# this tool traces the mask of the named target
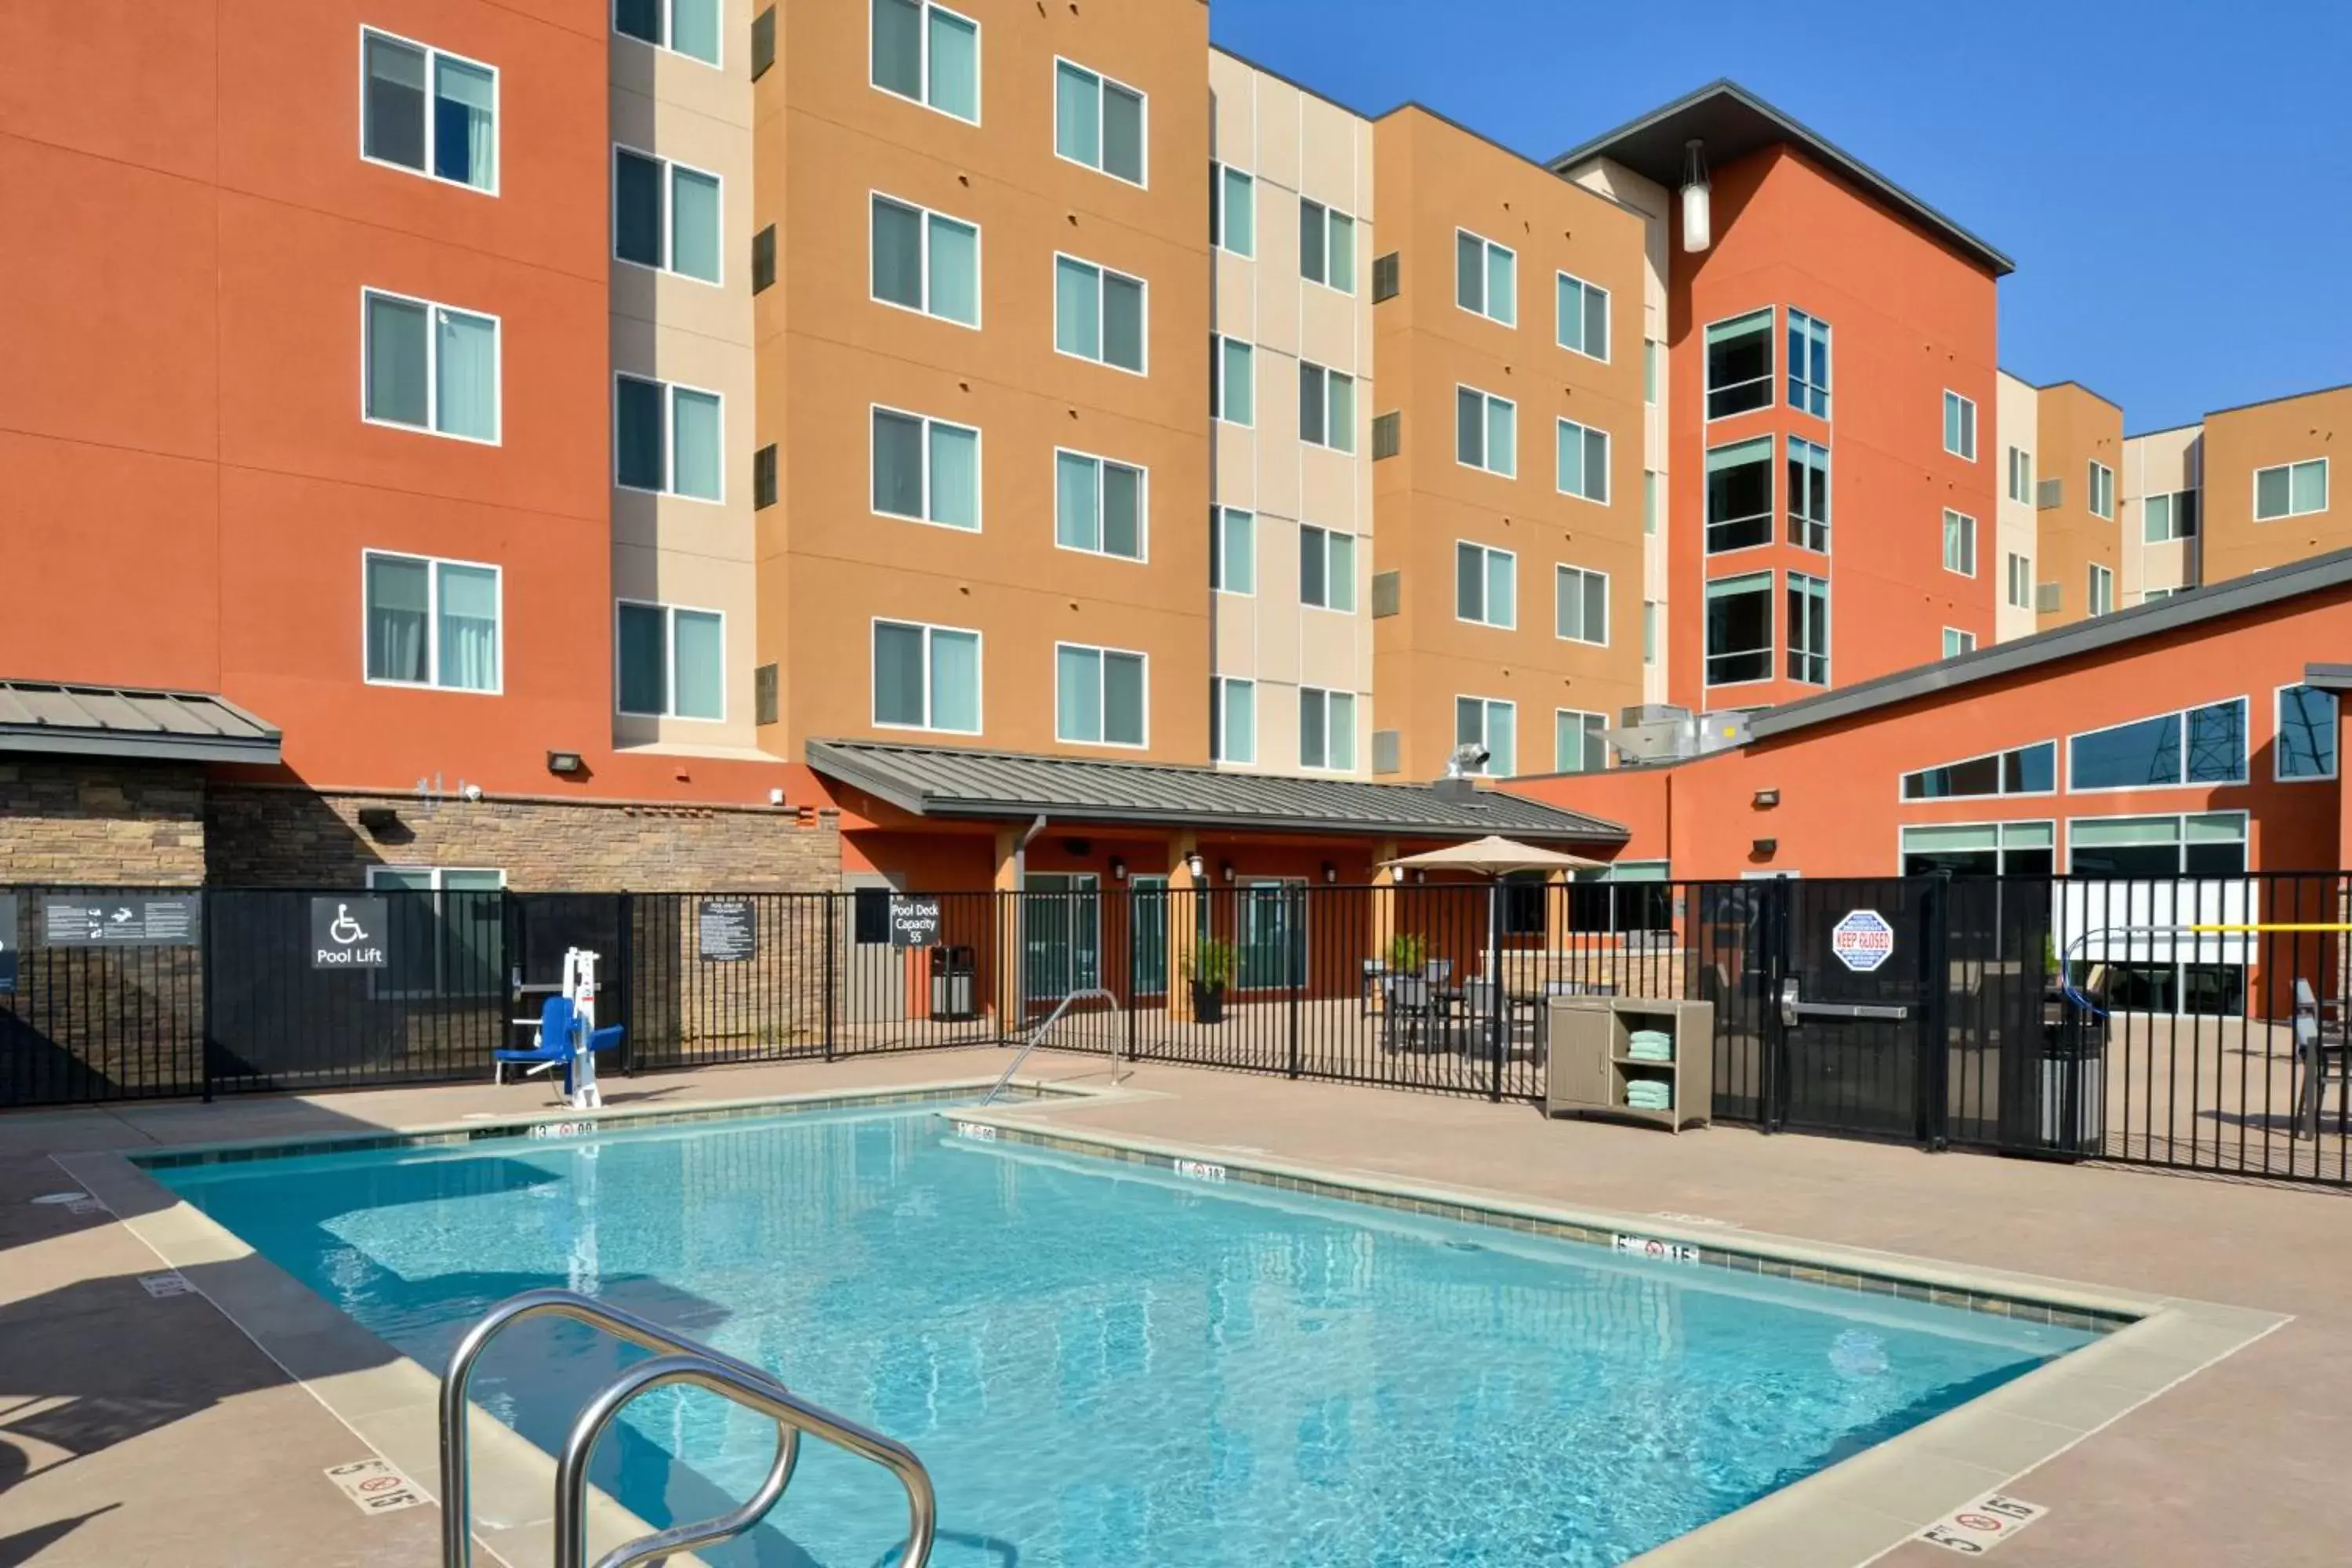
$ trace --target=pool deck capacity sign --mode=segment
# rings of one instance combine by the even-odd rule
[[[1877,970],[1894,954],[1895,932],[1891,924],[1875,910],[1859,909],[1845,914],[1832,930],[1831,946],[1833,953],[1849,971],[1866,973]]]

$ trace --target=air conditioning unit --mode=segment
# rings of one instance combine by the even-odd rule
[[[1632,763],[1682,760],[1742,745],[1749,741],[1749,714],[1744,710],[1695,716],[1683,707],[1668,704],[1642,704],[1622,709],[1620,726],[1604,731],[1604,739],[1618,751],[1622,762]]]

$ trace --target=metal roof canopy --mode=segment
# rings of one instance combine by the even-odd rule
[[[156,761],[277,763],[280,761],[280,731],[215,694],[204,692],[0,679],[0,751]]]
[[[2287,602],[2305,595],[2352,584],[2352,549],[2344,549],[2167,597],[1776,707],[1750,719],[1749,732],[1755,742],[1773,739],[1885,707],[2129,644],[2146,638]],[[2315,665],[2305,671],[2339,671],[2352,682],[2352,666]]]
[[[1675,192],[1683,183],[1686,142],[1698,139],[1710,167],[1720,166],[1774,144],[1791,143],[1874,199],[1921,225],[1966,258],[1999,278],[2016,269],[2009,257],[1876,170],[1726,77],[1550,160],[1549,167],[1562,175],[1593,158],[1609,157]]]
[[[919,816],[1022,820],[1043,815],[1052,821],[1376,837],[1483,837],[1500,833],[1520,838],[1620,844],[1631,837],[1623,826],[1497,790],[1447,791],[1435,786],[1219,772],[1209,767],[1028,755],[880,742],[811,740],[804,750],[810,767]]]
[[[2339,693],[2352,691],[2352,664],[2335,662],[2311,662],[2306,664],[2304,684],[2312,689]]]

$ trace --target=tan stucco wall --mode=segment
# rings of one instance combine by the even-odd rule
[[[1454,700],[1465,695],[1516,702],[1517,769],[1550,771],[1557,710],[1613,713],[1641,699],[1643,401],[1641,355],[1645,289],[1644,222],[1640,216],[1412,106],[1375,122],[1376,181],[1386,249],[1401,253],[1401,294],[1374,310],[1383,411],[1402,413],[1401,455],[1374,464],[1378,570],[1401,573],[1402,613],[1374,623],[1381,729],[1399,730],[1401,773],[1411,779],[1435,776],[1454,745]],[[1517,325],[1507,328],[1455,304],[1454,250],[1457,226],[1517,251]],[[1464,539],[1517,553],[1517,627],[1507,631],[1455,618],[1454,553]],[[1505,479],[1457,463],[1454,444],[1457,383],[1517,403],[1517,477]],[[1611,357],[1606,364],[1559,346],[1555,338],[1555,274],[1563,269],[1611,290]],[[1610,642],[1601,648],[1554,636],[1554,569],[1561,563],[1605,572],[1611,579]],[[1559,494],[1555,475],[1555,426],[1562,416],[1612,435],[1608,505]]]
[[[1372,366],[1371,258],[1381,251],[1375,217],[1370,122],[1231,56],[1210,52],[1213,158],[1254,177],[1255,255],[1215,251],[1214,330],[1254,345],[1255,423],[1214,426],[1213,500],[1255,513],[1255,593],[1214,595],[1212,663],[1216,675],[1255,681],[1255,761],[1243,771],[1299,773],[1299,688],[1308,686],[1356,695],[1355,775],[1369,776],[1374,713],[1370,580],[1373,563],[1370,418],[1380,395]],[[1352,456],[1298,440],[1300,359],[1355,377],[1356,423]],[[1300,524],[1357,535],[1354,613],[1300,605]],[[1299,260],[1301,197],[1353,217],[1356,273],[1351,293],[1303,279]]]
[[[2053,479],[2060,480],[2060,505],[2037,510],[2038,552],[2037,584],[2059,584],[2059,608],[2053,613],[2037,613],[2037,629],[2044,630],[2086,618],[2090,563],[2096,563],[2117,574],[2114,607],[2126,607],[2121,582],[2120,519],[2100,519],[2089,508],[2090,463],[2095,459],[2116,472],[2119,514],[2122,467],[2122,413],[2119,407],[2071,381],[2040,388],[2037,399],[2037,487]]]
[[[2203,568],[2206,581],[2213,583],[2352,544],[2352,464],[2346,461],[2347,445],[2352,447],[2352,386],[2343,386],[2208,415],[2204,423],[2205,496]],[[2253,521],[2254,470],[2314,458],[2328,458],[2328,507],[2322,511],[2263,522]]]
[[[1989,453],[1998,467],[1994,548],[1988,561],[1995,578],[1996,640],[2004,641],[2033,634],[2039,628],[2033,605],[2035,586],[2041,582],[2037,514],[2030,486],[2022,501],[2010,494],[2010,449],[2013,447],[2027,454],[2035,481],[2039,479],[2038,391],[2032,384],[2004,371],[1998,373],[1995,417]],[[2024,605],[2012,605],[2009,592],[2009,556],[2022,555],[2028,562]]]
[[[613,488],[613,591],[616,598],[721,612],[727,678],[724,720],[716,721],[621,715],[614,674],[614,744],[705,753],[757,755],[753,698],[756,605],[751,468],[755,390],[749,254],[753,222],[751,87],[745,58],[752,0],[723,0],[720,66],[651,47],[614,31],[611,37],[611,141],[718,175],[721,182],[720,281],[716,285],[611,259],[612,358],[615,371],[718,393],[722,398],[722,500],[715,503]]]
[[[2199,556],[2202,526],[2200,497],[2200,535],[2152,542],[2147,539],[2144,504],[2146,497],[2200,490],[2201,483],[2202,426],[2189,426],[2126,437],[2121,488],[2120,546],[2122,563],[2118,605],[2143,604],[2151,589],[2160,594],[2200,584]]]
[[[981,23],[981,124],[970,124],[869,86],[866,6],[803,1],[781,9],[777,65],[755,85],[761,209],[782,235],[778,286],[757,299],[759,442],[780,442],[781,504],[758,515],[759,658],[782,665],[781,722],[762,736],[769,749],[796,754],[809,736],[868,736],[1041,752],[1197,760],[1206,753],[1209,260],[1202,196],[1208,155],[1206,9],[1195,0],[1139,0],[1115,7],[1040,8],[1023,0],[970,0],[957,8]],[[981,631],[983,732],[976,737],[878,729],[871,722],[871,622],[881,616]],[[876,402],[980,428],[982,527],[971,533],[875,515],[869,493],[870,405]],[[978,225],[982,325],[976,331],[872,301],[869,268],[870,194],[879,191]],[[1064,747],[1054,739],[1055,645],[1060,640],[1141,652],[1149,658],[1147,748]],[[1134,464],[1148,470],[1147,561],[1139,563],[1055,548],[1053,457],[1057,445]],[[1147,375],[1059,355],[1054,346],[1054,257],[1059,250],[1146,280]],[[1053,62],[1059,54],[1147,94],[1147,188],[1055,156]]]

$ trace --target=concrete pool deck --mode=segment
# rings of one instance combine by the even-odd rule
[[[1941,1499],[1958,1479],[2004,1487],[2051,1511],[1999,1552],[2014,1564],[2336,1563],[2352,1514],[2337,1483],[2352,1456],[2352,1213],[2339,1194],[2082,1169],[1793,1136],[1765,1138],[1738,1127],[1666,1138],[1643,1129],[1548,1121],[1528,1107],[1039,1053],[1031,1068],[1042,1079],[1128,1093],[997,1109],[1004,1120],[1303,1168],[1392,1186],[1470,1190],[1524,1205],[1646,1218],[1656,1232],[1762,1246],[1767,1233],[1836,1247],[2084,1282],[2124,1298],[2246,1308],[2167,1348],[2131,1376],[2086,1360],[2084,1382],[2111,1386],[2020,1391],[2043,1402],[1989,1415],[2011,1458],[1899,1447],[1876,1451],[1815,1479],[1867,1481],[1878,1501],[1816,1509],[1801,1552],[1793,1540],[1718,1538],[1654,1554],[1659,1563],[1854,1563],[1881,1549],[1927,1498]],[[0,1563],[428,1563],[437,1561],[437,1510],[363,1515],[322,1474],[324,1467],[368,1457],[370,1416],[409,1405],[428,1374],[337,1316],[271,1324],[251,1300],[257,1258],[177,1253],[203,1235],[173,1235],[175,1212],[162,1206],[121,1219],[28,1199],[69,1189],[100,1192],[110,1168],[144,1182],[105,1152],[261,1139],[306,1138],[551,1113],[544,1087],[449,1087],[0,1116]],[[837,1062],[779,1064],[606,1081],[615,1111],[919,1085],[996,1071],[1003,1052],[938,1052]],[[488,1544],[517,1564],[543,1561],[543,1531],[534,1539],[528,1456],[485,1464],[477,1513],[509,1526]],[[428,1493],[438,1489],[421,1434],[377,1443]],[[222,1310],[262,1314],[265,1337],[282,1330],[298,1347],[273,1362]],[[203,1294],[151,1300],[139,1277],[165,1271],[167,1256]],[[1878,1559],[1899,1567],[1949,1560],[1922,1542]]]

